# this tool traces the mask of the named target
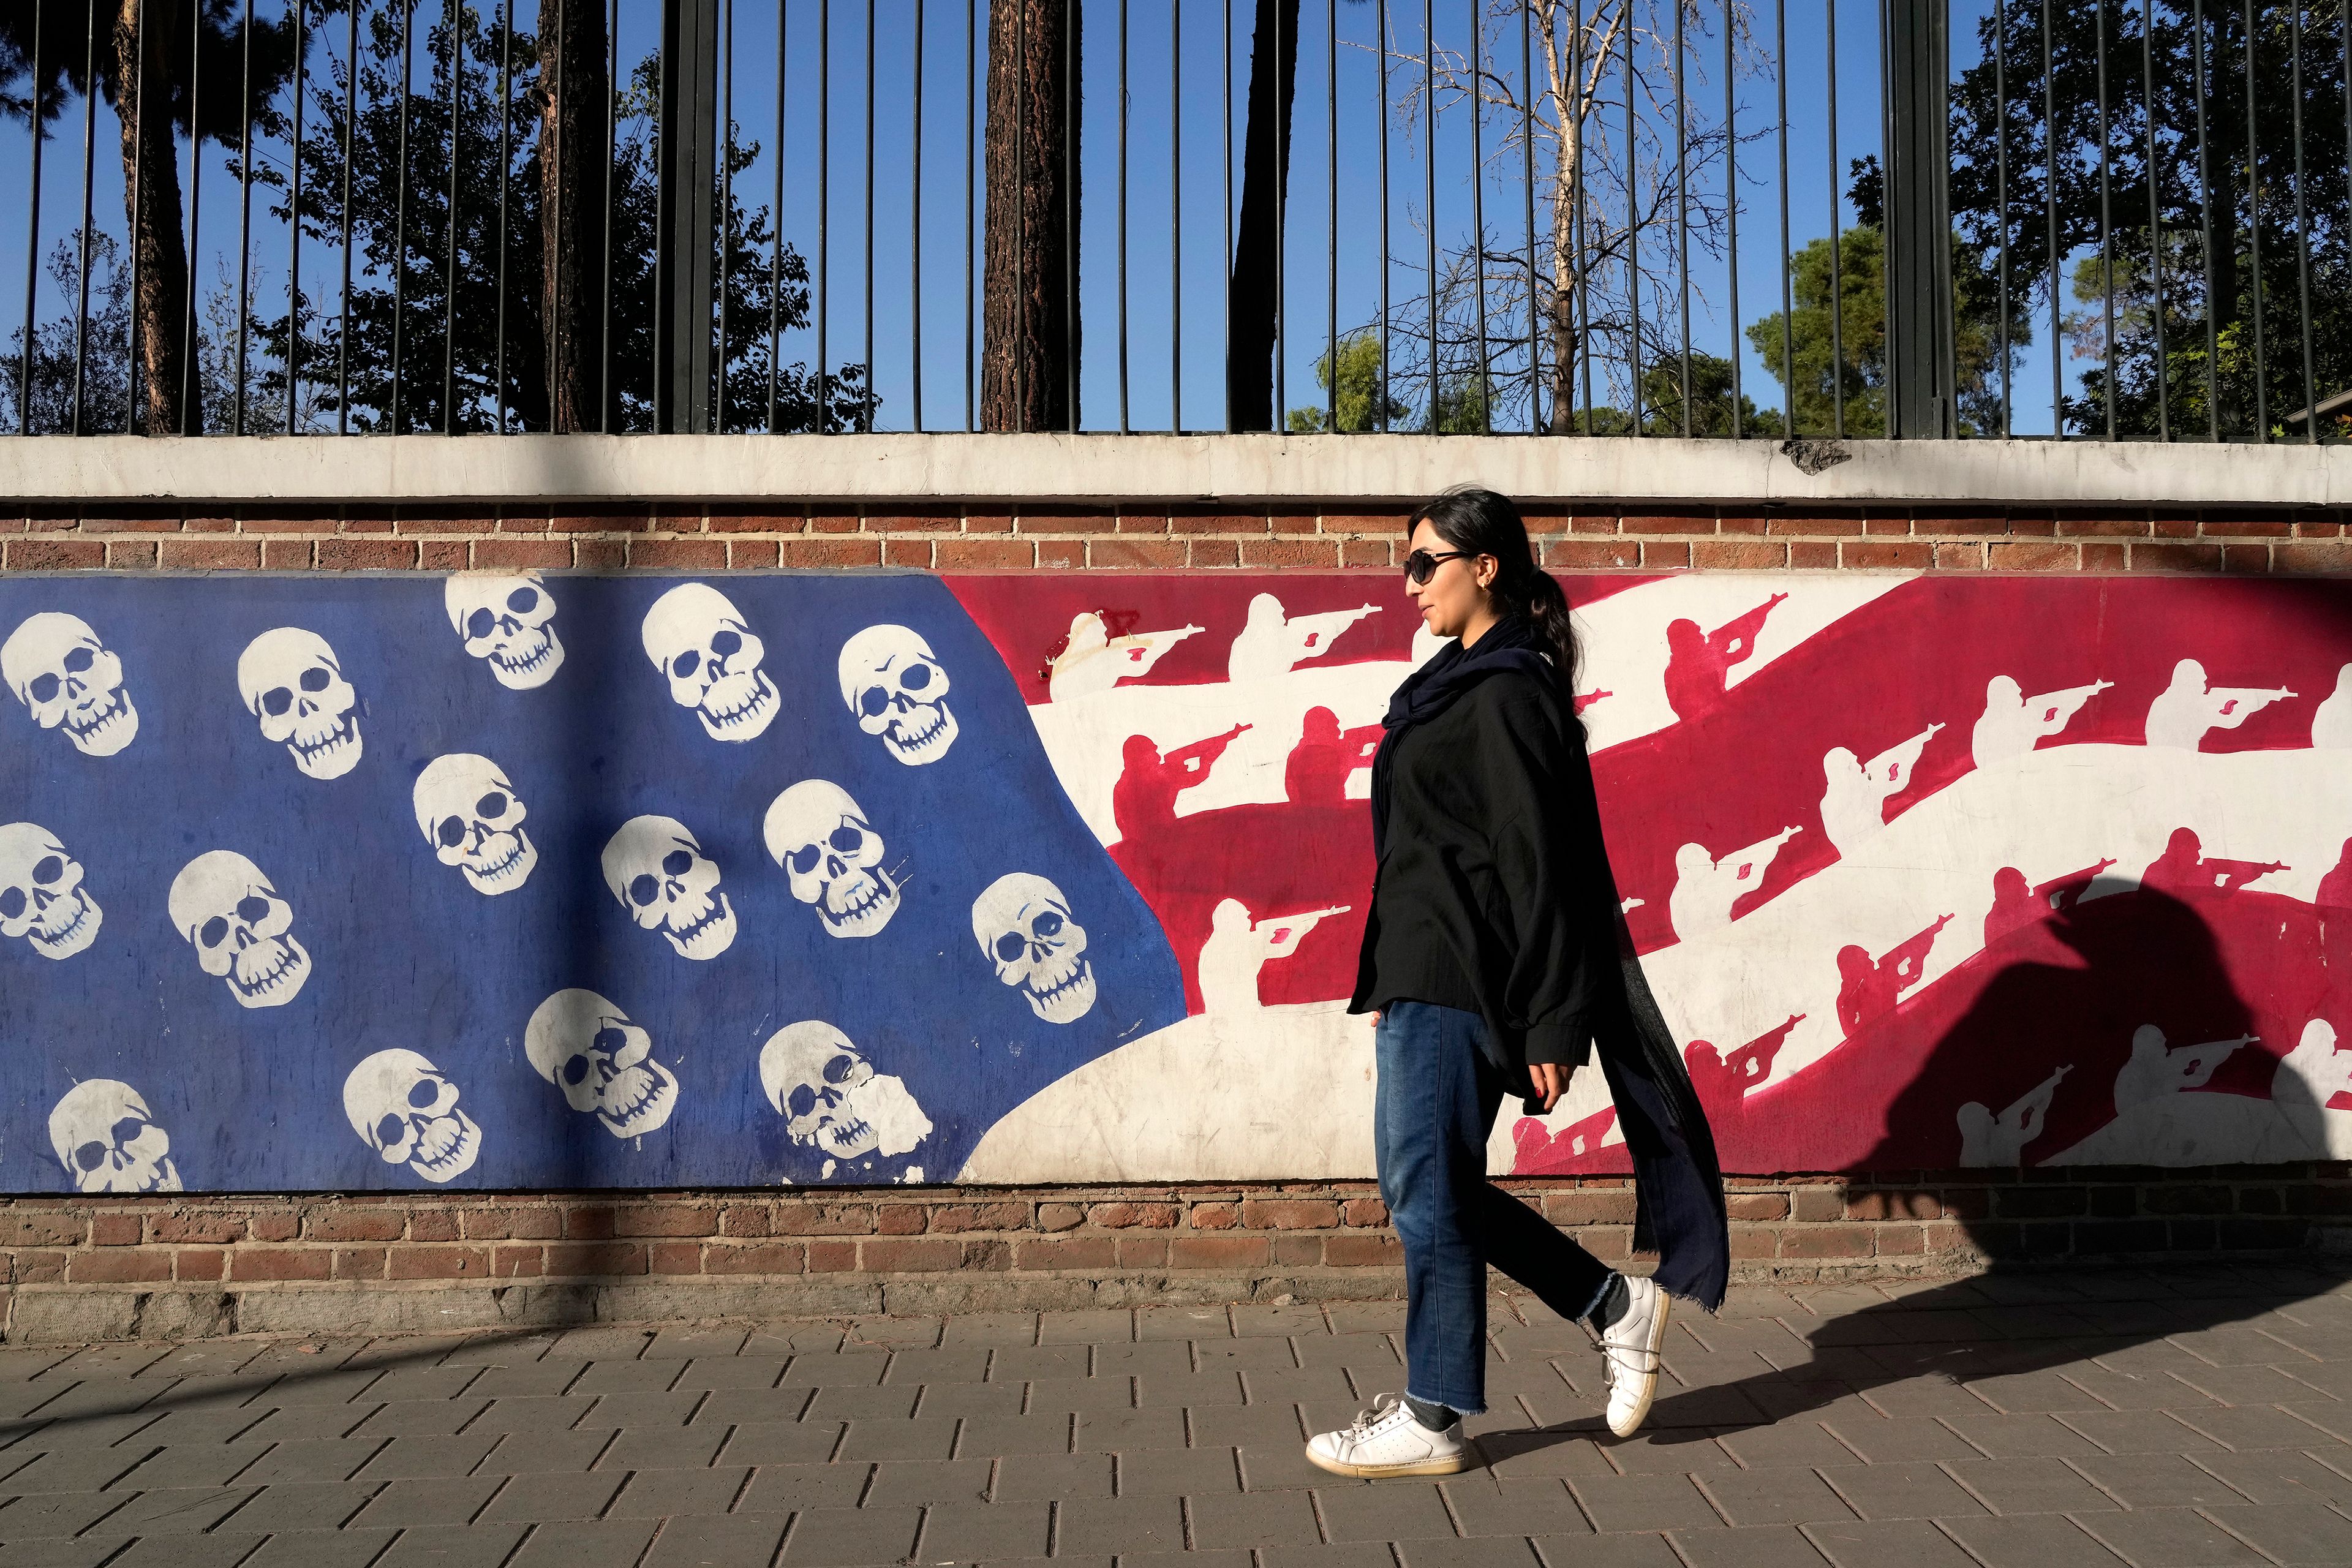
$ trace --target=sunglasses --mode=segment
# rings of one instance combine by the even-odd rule
[[[1424,549],[1415,549],[1408,554],[1403,563],[1403,571],[1409,582],[1416,585],[1426,584],[1433,575],[1439,564],[1449,560],[1468,558],[1475,559],[1477,552],[1463,551],[1433,552]]]

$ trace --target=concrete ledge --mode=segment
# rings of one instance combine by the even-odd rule
[[[785,437],[0,437],[0,494],[29,503],[189,500],[390,504],[614,499],[727,500],[1020,500],[1074,503],[1131,498],[1253,502],[1409,501],[1469,479],[1521,498],[1690,502],[1862,502],[2320,506],[2352,504],[2352,447],[2011,441],[1798,442],[1505,437],[980,435]]]

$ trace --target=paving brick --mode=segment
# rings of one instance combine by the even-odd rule
[[[490,1406],[491,1400],[477,1395],[433,1400],[404,1400],[383,1405],[351,1431],[357,1436],[446,1436],[470,1425]]]
[[[1118,1493],[1122,1498],[1179,1495],[1214,1496],[1239,1490],[1234,1449],[1223,1447],[1145,1450],[1120,1454],[1118,1461]]]
[[[1825,1559],[1794,1526],[1778,1526],[1674,1531],[1673,1539],[1685,1560],[1694,1568],[1820,1568]]]
[[[390,1530],[335,1530],[305,1528],[281,1531],[271,1535],[240,1568],[366,1568],[379,1557],[396,1533]]]
[[[1381,1486],[1318,1491],[1318,1501],[1329,1539],[1335,1542],[1451,1538],[1456,1534],[1434,1483],[1393,1481]]]
[[[338,1482],[351,1479],[390,1440],[380,1436],[279,1443],[248,1467],[236,1473],[237,1481],[263,1485],[283,1482]],[[135,1485],[139,1475],[135,1471],[131,1482]]]
[[[608,1430],[538,1433],[509,1433],[477,1468],[477,1473],[486,1476],[519,1475],[586,1471],[593,1465],[615,1435]]]
[[[493,1433],[449,1436],[403,1436],[394,1438],[383,1446],[358,1474],[358,1479],[372,1480],[459,1477],[471,1473],[499,1442],[501,1435]]]
[[[2084,1515],[2075,1521],[2110,1550],[2137,1568],[2233,1568],[2240,1563],[2251,1568],[2264,1562],[2263,1557],[2196,1511],[2186,1508],[2153,1508]]]
[[[103,1517],[117,1510],[128,1499],[125,1495],[94,1492],[56,1493],[15,1499],[0,1510],[0,1542],[14,1542],[72,1536],[88,1529]]]
[[[844,1426],[835,1423],[750,1423],[734,1427],[719,1457],[725,1462],[761,1465],[821,1463],[830,1458],[837,1448]]]
[[[140,1540],[120,1556],[108,1559],[110,1566],[118,1564],[131,1568],[235,1568],[263,1542],[260,1535],[226,1530],[215,1535],[155,1537]]]
[[[500,1568],[522,1539],[526,1527],[510,1523],[468,1528],[458,1526],[430,1526],[404,1531],[373,1568]]]
[[[856,1507],[870,1481],[873,1467],[860,1464],[828,1464],[821,1465],[776,1465],[757,1467],[751,1483],[735,1506],[735,1511],[749,1513],[786,1513],[810,1509],[847,1509]]]
[[[794,1518],[782,1561],[794,1568],[860,1568],[864,1565],[900,1562],[910,1555],[921,1511],[912,1508],[857,1509],[814,1508]]]
[[[463,1525],[471,1521],[507,1481],[505,1477],[398,1479],[387,1484],[352,1522],[367,1527],[391,1526],[404,1528],[436,1525]]]
[[[918,1555],[924,1561],[999,1560],[1045,1556],[1048,1547],[1051,1505],[1043,1501],[1007,1501],[999,1503],[972,1502],[940,1503],[926,1509]]]
[[[864,1500],[868,1504],[894,1504],[973,1503],[989,1501],[993,1460],[987,1457],[943,1461],[885,1461],[875,1465],[873,1479]]]
[[[2224,1482],[2177,1454],[2138,1454],[2120,1456],[2101,1456],[2074,1460],[2071,1467],[2129,1508],[2227,1506],[2242,1502],[2245,1499]]]
[[[634,1568],[653,1537],[656,1527],[653,1521],[639,1520],[600,1520],[542,1524],[535,1527],[520,1551],[510,1561],[506,1568]]]
[[[338,1528],[353,1517],[384,1483],[379,1482],[282,1483],[267,1486],[235,1514],[234,1529],[259,1533]]]
[[[1463,1534],[1468,1537],[1589,1534],[1591,1530],[1573,1495],[1560,1479],[1550,1478],[1504,1479],[1475,1474],[1442,1483],[1440,1487]]]
[[[2211,1508],[2203,1510],[2209,1518],[2279,1563],[2311,1568],[2352,1563],[2352,1519],[2316,1503],[2263,1507]]]
[[[787,1523],[782,1517],[675,1517],[664,1524],[641,1568],[710,1568],[714,1565],[765,1565],[771,1561]]]
[[[601,1471],[697,1468],[710,1466],[728,1435],[726,1427],[696,1426],[683,1429],[661,1428],[620,1432],[597,1458],[596,1468]]]
[[[1216,1498],[1214,1503],[1192,1509],[1193,1545],[1205,1549],[1309,1545],[1320,1542],[1312,1497],[1306,1491],[1273,1491]]]
[[[2119,1560],[2090,1536],[2073,1519],[2055,1513],[2041,1513],[2014,1517],[1985,1517],[1950,1521],[1945,1527],[1987,1568],[2117,1568]]]
[[[1060,1505],[1056,1526],[1056,1555],[1076,1553],[1181,1551],[1185,1547],[1180,1499],[1171,1498],[1073,1499]]]
[[[1978,1568],[1969,1554],[1925,1518],[1871,1521],[1821,1522],[1806,1525],[1802,1531],[1812,1545],[1837,1568]]]
[[[1603,1532],[1654,1531],[1718,1527],[1723,1521],[1714,1507],[1685,1475],[1612,1476],[1574,1479],[1568,1483],[1594,1528]]]
[[[1682,1562],[1664,1535],[1631,1533],[1618,1535],[1538,1537],[1532,1541],[1543,1561],[1556,1568],[1573,1563],[1574,1568],[1682,1568]]]

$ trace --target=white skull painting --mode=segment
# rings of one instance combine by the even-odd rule
[[[441,863],[458,868],[474,890],[493,897],[521,887],[537,863],[537,851],[522,826],[528,813],[504,773],[485,756],[463,752],[438,755],[420,772],[411,796],[417,826]]]
[[[764,815],[763,836],[768,853],[787,870],[793,897],[816,910],[828,933],[838,938],[869,937],[882,931],[900,905],[898,884],[880,864],[886,847],[854,798],[831,781],[813,779],[797,783],[776,796]]]
[[[30,822],[0,826],[0,937],[26,941],[37,953],[50,959],[64,959],[87,949],[100,931],[103,913],[85,885],[83,868],[47,829]]]
[[[291,932],[292,909],[253,862],[234,851],[214,850],[196,857],[184,867],[170,885],[167,904],[171,922],[192,945],[205,973],[223,978],[237,1004],[249,1009],[282,1005],[298,994],[311,970],[311,957]]]
[[[628,819],[612,837],[603,851],[602,865],[608,888],[641,929],[660,932],[678,955],[694,960],[711,960],[725,952],[736,937],[737,921],[727,895],[719,889],[720,872],[683,824],[668,816],[647,815]]]
[[[362,1060],[346,1079],[342,1097],[346,1116],[354,1131],[387,1164],[406,1164],[416,1175],[435,1184],[446,1184],[470,1170],[481,1151],[481,1129],[458,1107],[459,1090],[431,1061],[415,1051],[395,1048],[380,1051]]]
[[[343,675],[333,649],[322,637],[299,627],[279,627],[263,633],[249,643],[237,660],[237,682],[245,706],[257,720],[264,738],[284,745],[299,770],[311,779],[331,780],[349,773],[362,758],[362,742],[358,721],[358,696]]]
[[[111,756],[130,745],[138,732],[138,714],[125,684],[120,657],[106,647],[85,622],[70,615],[48,611],[27,617],[0,645],[0,677],[43,730],[63,729],[73,747],[88,756]]]
[[[793,1142],[824,1157],[824,1173],[830,1176],[836,1163],[899,1155],[914,1150],[934,1127],[898,1076],[877,1074],[848,1038],[830,1024],[813,1020],[793,1023],[771,1036],[761,1051],[760,1078],[770,1102],[783,1118]]]
[[[155,1124],[142,1098],[126,1083],[110,1079],[89,1079],[77,1084],[61,1098],[49,1114],[47,1128],[52,1147],[68,1179],[81,1194],[176,1193],[183,1190],[182,1179],[170,1155],[170,1139],[163,1128]]]
[[[537,571],[520,574],[456,574],[446,579],[444,607],[468,656],[485,662],[499,683],[513,690],[530,689],[545,685],[562,666],[565,651],[551,624],[557,606]]]
[[[678,1087],[673,1073],[651,1058],[652,1037],[614,1004],[593,991],[572,987],[551,994],[533,1011],[525,1034],[525,1055],[542,1079],[557,1086],[572,1110],[593,1114],[612,1136],[626,1139],[656,1131],[668,1121],[677,1104]]]
[[[837,659],[837,676],[842,698],[864,733],[880,738],[896,760],[909,766],[933,763],[947,754],[958,733],[955,718],[944,700],[950,689],[950,679],[923,638],[905,626],[880,624],[862,629],[845,643]]]
[[[1038,1018],[1058,1025],[1073,1024],[1089,1011],[1097,998],[1097,984],[1086,954],[1087,932],[1075,919],[1061,890],[1047,879],[1029,873],[1011,873],[992,883],[972,904],[972,932],[1003,985],[1020,988]]]
[[[778,690],[761,668],[765,647],[725,595],[705,584],[688,582],[663,594],[649,609],[641,626],[641,640],[647,658],[667,677],[674,700],[680,706],[696,710],[707,733],[716,741],[746,742],[761,734],[782,709]]]

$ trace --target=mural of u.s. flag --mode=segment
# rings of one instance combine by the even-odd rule
[[[1391,573],[933,577],[908,574],[0,579],[0,1191],[160,1191],[1321,1178],[1370,1174],[1371,1028],[1344,1011],[1371,885],[1367,771],[1390,692],[1433,649]],[[1857,574],[1571,577],[1586,656],[1577,692],[1627,922],[1734,1173],[2296,1161],[2352,1156],[2352,595],[2341,583]],[[1501,1118],[1489,1168],[1531,1174],[1622,1172],[1627,1161],[1599,1072],[1585,1070],[1550,1116]]]
[[[677,1186],[948,1180],[1000,1115],[1081,1063],[1184,1016],[1179,970],[1158,923],[1060,791],[1010,674],[940,583],[924,576],[730,577],[715,582],[467,574],[446,579],[12,579],[0,589],[0,1188],[26,1191]]]

